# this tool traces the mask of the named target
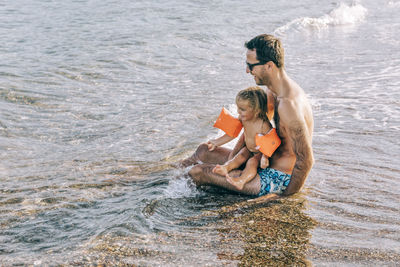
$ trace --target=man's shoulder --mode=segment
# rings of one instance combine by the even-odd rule
[[[303,97],[299,95],[298,97],[288,97],[280,99],[278,107],[278,111],[281,122],[290,123],[302,121],[304,120],[304,114],[305,104]]]
[[[279,98],[278,112],[281,118],[283,114],[290,114],[295,113],[297,112],[299,108],[298,101],[295,100],[297,99],[289,98],[281,98],[280,100]]]

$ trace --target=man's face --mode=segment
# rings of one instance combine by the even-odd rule
[[[254,76],[254,79],[257,85],[267,85],[269,80],[267,73],[265,71],[265,64],[259,65],[253,65],[261,62],[257,59],[256,49],[252,49],[254,50],[247,50],[246,57],[246,61],[247,65],[246,68],[246,72],[249,73]]]

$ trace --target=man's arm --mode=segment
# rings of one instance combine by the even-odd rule
[[[296,107],[292,101],[288,101],[283,106],[282,114],[280,111],[281,123],[285,123],[288,137],[292,146],[292,149],[296,157],[295,165],[292,173],[291,180],[283,195],[290,195],[299,192],[303,186],[308,175],[313,165],[314,161],[312,147],[312,138],[303,115],[300,109]]]
[[[294,152],[296,156],[296,162],[292,174],[291,180],[283,195],[290,195],[299,192],[303,186],[308,175],[311,169],[314,162],[312,149],[310,141],[310,138],[307,138],[307,130],[305,125],[297,125],[289,126],[289,132],[292,143],[292,147]]]

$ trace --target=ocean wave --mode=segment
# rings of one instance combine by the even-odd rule
[[[330,12],[318,18],[304,17],[298,18],[290,22],[285,25],[278,28],[274,31],[274,35],[283,35],[290,30],[302,31],[303,30],[320,30],[326,28],[330,26],[349,25],[353,25],[364,21],[367,14],[368,10],[360,4],[349,5],[342,3],[337,7]]]
[[[388,4],[387,5],[390,7],[400,7],[400,1],[390,1],[386,3]]]

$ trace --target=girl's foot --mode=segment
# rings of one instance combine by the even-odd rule
[[[224,165],[217,165],[213,168],[212,172],[218,174],[222,176],[226,176],[228,174],[228,170],[226,166]]]

